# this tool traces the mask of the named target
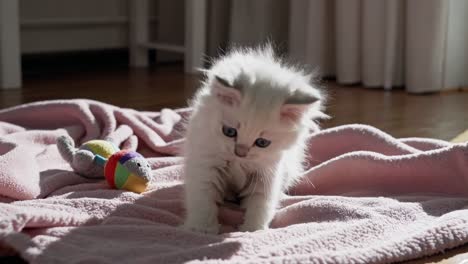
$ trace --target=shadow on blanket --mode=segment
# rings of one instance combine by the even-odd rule
[[[44,230],[35,230],[32,235],[41,234],[43,240],[50,240],[38,258],[33,261],[40,263],[84,263],[180,263],[198,259],[228,259],[240,249],[240,241],[224,241],[223,236],[203,235],[184,231],[177,227],[181,222],[182,216],[181,195],[182,187],[178,185],[146,193],[143,197],[135,198],[133,194],[110,190],[99,190],[88,192],[75,192],[66,194],[67,199],[73,200],[85,197],[89,201],[86,206],[93,207],[98,205],[91,203],[93,199],[102,199],[102,192],[107,192],[106,199],[120,200],[122,204],[99,211],[107,211],[105,217],[96,214],[94,218],[74,227],[55,227]]]
[[[179,184],[148,192],[142,196],[131,193],[107,189],[103,182],[76,185],[71,192],[64,190],[52,195],[49,199],[61,200],[60,204],[80,208],[82,212],[87,212],[88,220],[81,223],[72,221],[67,226],[27,229],[22,231],[32,237],[37,244],[33,248],[42,251],[38,256],[31,256],[36,263],[52,263],[56,262],[79,263],[85,262],[100,263],[180,263],[192,260],[246,260],[251,258],[248,247],[259,255],[266,254],[268,258],[285,257],[286,251],[300,247],[303,251],[312,246],[322,252],[318,255],[311,252],[307,259],[319,260],[324,252],[343,249],[352,245],[353,251],[364,255],[370,251],[388,247],[390,252],[398,248],[401,255],[414,254],[413,249],[405,247],[401,242],[410,239],[417,242],[419,252],[430,251],[441,246],[456,245],[456,241],[440,241],[435,237],[444,233],[458,236],[456,230],[463,230],[466,226],[466,222],[455,219],[439,226],[434,223],[445,218],[454,218],[453,213],[468,206],[468,199],[456,200],[452,198],[417,196],[383,197],[312,196],[285,196],[269,231],[264,231],[248,234],[237,232],[229,232],[217,236],[200,234],[181,230],[178,226],[183,221],[183,187]],[[233,231],[233,226],[240,223],[242,216],[241,212],[228,208],[220,208],[220,219],[225,231]],[[438,226],[432,237],[426,235],[427,230],[431,230],[431,225]]]

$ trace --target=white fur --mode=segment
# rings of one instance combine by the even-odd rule
[[[236,50],[214,62],[213,67],[206,71],[207,78],[192,102],[194,111],[189,122],[186,138],[185,153],[185,182],[187,215],[184,227],[190,230],[208,233],[219,233],[218,215],[218,205],[229,199],[240,199],[240,206],[246,209],[244,222],[238,229],[242,231],[253,231],[267,228],[274,214],[280,195],[299,179],[303,172],[304,150],[306,141],[311,129],[318,129],[313,119],[324,115],[320,112],[322,97],[321,93],[309,84],[310,78],[301,70],[287,66],[275,57],[270,46],[257,49]],[[284,104],[289,99],[297,95],[298,90],[316,98],[316,102],[303,104]],[[251,146],[246,158],[239,158],[234,153],[235,143]],[[221,130],[223,125],[237,128],[238,134],[237,138],[226,137]],[[271,140],[271,144],[266,148],[254,147],[254,141],[259,137]],[[236,88],[228,87],[218,81],[215,76],[220,77]],[[223,95],[234,101],[233,105],[223,100]]]

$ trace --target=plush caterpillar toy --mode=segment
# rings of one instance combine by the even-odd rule
[[[75,148],[73,139],[68,136],[60,136],[57,140],[57,146],[62,157],[70,164],[74,171],[86,178],[105,178],[112,188],[129,190],[138,193],[145,191],[151,176],[151,170],[150,166],[144,157],[140,154],[134,151],[128,150],[120,150],[113,142],[106,140],[93,140],[85,142],[81,147]]]

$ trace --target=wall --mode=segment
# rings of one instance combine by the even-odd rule
[[[54,52],[112,48],[125,48],[128,44],[128,4],[128,0],[98,0],[20,0],[21,40],[21,49],[23,54],[46,52]],[[152,38],[167,42],[179,44],[183,43],[183,17],[183,0],[169,1],[159,0],[150,0],[151,34]],[[181,12],[179,16],[175,16],[174,12]]]

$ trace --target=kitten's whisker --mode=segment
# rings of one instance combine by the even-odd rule
[[[265,195],[266,191],[266,182],[265,184],[266,179],[265,179],[263,174],[261,174],[262,184],[263,182],[262,186],[263,184],[263,192]]]
[[[268,190],[272,189],[271,188],[271,180],[270,178],[273,173],[273,169],[269,168],[263,168],[262,171],[262,175],[268,185]],[[266,194],[266,190],[265,189],[264,191],[265,195]],[[265,188],[265,186],[264,184],[264,190]]]
[[[255,181],[253,190],[251,191],[248,197],[249,198],[252,196],[256,189],[257,181],[258,181],[257,177],[253,178],[254,182]]]
[[[254,176],[250,176],[250,179],[248,183],[248,187],[247,185],[244,190],[248,191],[252,185],[253,177]]]
[[[309,178],[309,176],[308,178],[306,174],[305,176],[301,177],[305,179],[307,183],[311,185],[315,190],[316,188],[316,187]]]

